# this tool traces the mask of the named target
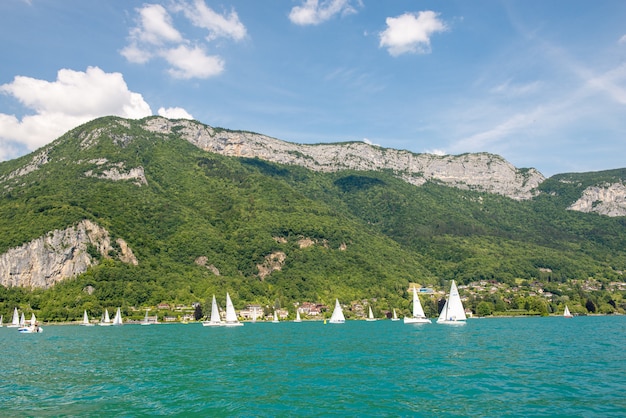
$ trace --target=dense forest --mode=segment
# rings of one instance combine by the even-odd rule
[[[7,318],[15,306],[37,312],[40,319],[50,321],[78,320],[84,310],[97,317],[107,308],[122,306],[126,314],[164,302],[174,305],[206,304],[214,293],[222,299],[228,290],[238,309],[250,303],[294,310],[294,303],[307,301],[331,305],[336,297],[345,303],[367,300],[381,314],[393,308],[409,313],[409,284],[413,283],[443,291],[454,278],[461,286],[483,281],[499,285],[496,294],[472,295],[467,302],[476,313],[519,311],[545,314],[557,311],[566,300],[580,312],[624,312],[623,291],[612,288],[610,283],[623,282],[626,269],[626,217],[615,218],[566,210],[587,185],[626,180],[626,170],[559,175],[545,181],[533,201],[517,201],[498,195],[461,190],[430,182],[417,188],[385,172],[314,172],[301,167],[276,164],[258,159],[227,157],[202,151],[174,134],[158,135],[146,131],[130,120],[127,127],[111,124],[112,118],[101,118],[74,129],[45,148],[27,156],[0,164],[0,253],[58,229],[64,229],[86,218],[107,229],[113,238],[124,238],[139,261],[135,266],[93,252],[97,265],[48,289],[0,288],[0,314]],[[110,167],[142,167],[147,184],[84,175],[102,171],[102,160]],[[436,316],[439,296],[423,301],[428,314]],[[24,169],[43,151],[47,161],[34,170]],[[506,296],[502,289],[519,288],[524,301]],[[535,287],[550,290],[555,299],[533,295]],[[275,257],[283,260],[266,274],[259,274]],[[592,279],[599,289],[588,290],[580,284]],[[98,136],[87,147],[85,138]]]

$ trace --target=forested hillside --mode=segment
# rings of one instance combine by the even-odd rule
[[[565,210],[577,196],[572,184],[548,180],[541,186],[542,194],[530,201],[517,201],[498,195],[461,190],[429,182],[418,188],[384,172],[314,172],[301,167],[281,165],[254,158],[227,157],[203,151],[173,134],[165,136],[141,130],[132,120],[111,129],[112,118],[101,118],[75,129],[41,151],[0,165],[0,253],[87,218],[126,242],[137,258],[137,266],[90,251],[98,264],[76,278],[67,279],[47,289],[0,288],[0,314],[7,318],[15,305],[36,310],[42,320],[75,320],[87,309],[91,315],[100,315],[105,307],[123,306],[128,314],[131,307],[155,306],[162,302],[189,305],[229,291],[237,308],[249,303],[293,309],[293,302],[372,301],[380,312],[393,307],[407,311],[409,306],[408,283],[444,289],[452,278],[462,285],[483,280],[515,286],[523,282],[562,283],[593,278],[603,283],[622,281],[626,265],[626,217],[614,218]],[[570,297],[584,307],[586,300],[604,298],[607,292],[596,294],[571,286]],[[110,174],[139,167],[143,176],[113,179]],[[502,297],[489,301],[505,310],[513,306]],[[618,311],[622,293],[608,295]],[[483,298],[473,298],[470,307],[476,308]],[[436,314],[436,299],[426,309]],[[552,309],[562,301],[545,302]],[[613,173],[624,181],[624,170]],[[38,154],[43,163],[33,166]]]

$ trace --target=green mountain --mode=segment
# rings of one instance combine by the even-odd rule
[[[225,155],[206,151],[184,138],[190,133],[177,124],[163,132],[146,129],[146,121],[159,122],[154,118],[138,121],[110,117],[98,119],[77,128],[35,153],[0,164],[0,299],[0,313],[7,319],[14,306],[37,311],[41,320],[78,320],[85,308],[93,317],[109,307],[122,306],[129,316],[132,310],[165,302],[173,306],[207,301],[214,293],[222,298],[228,290],[238,309],[249,303],[293,309],[293,303],[307,301],[331,305],[337,297],[343,302],[362,301],[376,305],[379,314],[393,308],[409,310],[408,288],[411,282],[443,291],[452,278],[462,285],[483,281],[512,288],[539,282],[541,291],[549,291],[562,299],[542,299],[540,309],[555,310],[567,299],[580,306],[580,313],[602,305],[622,311],[623,290],[609,288],[611,282],[622,282],[626,265],[626,217],[567,210],[589,186],[626,182],[626,171],[557,175],[540,183],[532,199],[518,199],[429,179],[419,186],[403,180],[397,170],[356,171],[347,169],[315,170],[299,165],[275,163],[258,157]],[[482,301],[499,310],[521,309],[520,303],[498,293],[473,296],[466,303],[475,310]],[[427,313],[435,315],[438,301],[436,297],[425,301]],[[531,310],[534,296],[526,289],[525,309]],[[600,288],[587,289],[582,283],[592,278]],[[77,268],[79,255],[85,263],[83,271]],[[215,129],[215,134],[238,132]]]

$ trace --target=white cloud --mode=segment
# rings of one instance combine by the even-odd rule
[[[438,18],[438,14],[432,11],[421,11],[417,14],[411,13],[405,13],[397,17],[389,17],[386,19],[387,29],[380,34],[380,47],[386,47],[391,56],[398,56],[405,53],[430,53],[430,39],[432,35],[438,32],[443,32],[447,30],[445,23]]]
[[[507,80],[491,89],[490,92],[496,94],[509,97],[516,97],[525,96],[536,92],[540,90],[541,84],[539,81],[537,81],[526,83],[515,83],[511,80]]]
[[[158,115],[166,118],[173,119],[187,119],[192,120],[194,119],[192,115],[188,113],[185,109],[179,107],[167,108],[162,107],[158,109]]]
[[[220,74],[224,69],[224,62],[222,58],[216,55],[211,55],[206,52],[206,44],[199,39],[188,39],[175,28],[170,12],[176,13],[180,12],[194,25],[208,30],[209,34],[205,39],[210,42],[218,38],[230,38],[237,41],[245,38],[247,31],[234,10],[227,14],[222,15],[207,6],[203,0],[196,0],[192,3],[184,0],[169,3],[169,9],[157,4],[146,4],[137,10],[139,16],[137,20],[137,26],[131,29],[129,33],[129,44],[119,52],[130,62],[141,64],[145,64],[156,58],[164,58],[170,66],[167,72],[173,77],[181,79],[202,78],[208,78]]]
[[[131,36],[140,41],[156,45],[162,45],[164,42],[177,43],[183,42],[183,38],[179,31],[174,28],[171,17],[163,6],[155,4],[148,4],[139,10],[139,26],[135,28],[131,31]]]
[[[219,14],[209,7],[201,0],[197,0],[192,4],[182,2],[178,4],[175,10],[180,11],[196,26],[206,29],[210,32],[206,39],[210,41],[222,37],[231,38],[238,41],[244,39],[247,33],[245,26],[241,22],[237,14],[233,9],[228,16]]]
[[[224,68],[224,61],[218,56],[208,56],[205,51],[198,47],[190,48],[184,45],[181,45],[176,48],[162,51],[161,55],[174,67],[167,71],[175,78],[185,79],[196,78],[206,78],[220,74]]]
[[[20,119],[14,115],[0,114],[0,142],[3,147],[24,147],[30,151],[45,145],[72,128],[100,116],[113,115],[129,118],[141,118],[152,114],[150,107],[139,93],[130,92],[121,73],[106,73],[98,67],[88,67],[85,72],[63,69],[59,70],[55,81],[42,80],[24,76],[16,76],[12,83],[0,85],[0,92],[13,97],[32,113]],[[0,155],[0,157],[12,157],[12,155]]]
[[[322,1],[320,5],[319,0],[306,0],[302,6],[294,6],[290,12],[289,18],[292,23],[299,25],[316,25],[324,22],[339,14],[343,15],[356,13],[356,9],[351,5],[349,0],[330,0]]]
[[[621,44],[626,44],[626,35],[624,35],[619,39],[618,43]]]
[[[426,150],[425,153],[432,154],[438,156],[444,156],[449,154],[444,150],[438,149],[433,149],[431,150]]]
[[[372,146],[381,147],[381,145],[379,144],[374,143],[370,140],[367,138],[363,138],[363,142],[367,144]]]

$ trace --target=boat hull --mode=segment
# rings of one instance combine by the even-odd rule
[[[403,320],[405,324],[430,324],[431,322],[431,320],[427,318],[417,318],[409,317],[411,318],[405,317]]]
[[[43,331],[44,330],[40,327],[23,327],[18,329],[18,332],[23,333],[42,333]]]
[[[203,321],[202,324],[204,326],[216,327],[219,326],[224,326],[224,324],[220,322]]]

